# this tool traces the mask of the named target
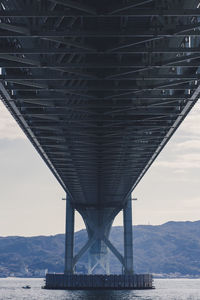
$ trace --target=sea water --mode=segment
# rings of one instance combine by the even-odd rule
[[[92,299],[101,300],[115,300],[113,299],[126,300],[134,299],[141,300],[200,300],[200,279],[154,279],[155,290],[120,291],[111,290],[109,291],[104,290],[90,291],[73,291],[45,290],[40,287],[44,285],[44,280],[42,279],[2,278],[0,281],[0,300],[21,300],[25,299],[34,300],[54,300],[94,300]],[[24,289],[21,287],[26,285],[30,285],[32,289]]]

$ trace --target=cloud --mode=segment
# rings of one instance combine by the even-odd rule
[[[198,101],[192,110],[185,119],[181,125],[179,130],[178,131],[178,135],[186,135],[188,138],[195,137],[195,136],[200,138],[200,104]]]
[[[200,138],[199,140],[197,139],[193,139],[191,140],[187,140],[176,144],[175,146],[175,150],[180,151],[192,150],[197,151],[195,150],[200,150]]]
[[[191,170],[195,170],[200,169],[200,105],[197,103],[193,109],[183,122],[178,130],[170,142],[167,151],[165,151],[165,155],[161,155],[160,159],[159,159],[154,163],[155,167],[159,167],[170,168],[174,173],[178,174],[182,174],[186,173]]]
[[[186,170],[181,169],[177,169],[173,171],[175,172],[174,173],[179,175],[183,174],[183,176],[186,172]]]
[[[200,169],[200,157],[199,153],[181,153],[183,154],[179,154],[172,157],[171,156],[169,160],[162,160],[155,162],[155,166],[160,167],[165,167],[169,168],[176,169],[175,172],[178,173],[182,173],[186,170],[184,169]]]
[[[197,160],[193,159],[186,158],[188,159],[184,161],[181,157],[179,158],[178,158],[173,161],[162,161],[155,163],[156,166],[160,168],[161,167],[170,168],[175,169],[175,173],[185,173],[183,172],[187,169],[200,169],[200,156]]]
[[[17,123],[11,115],[7,109],[1,101],[0,99],[0,139],[7,139],[11,140],[18,139],[25,139],[26,137],[25,135]]]
[[[189,209],[193,209],[193,210],[198,208],[199,210],[200,208],[200,196],[198,197],[197,197],[186,199],[184,200],[183,205],[184,207]]]

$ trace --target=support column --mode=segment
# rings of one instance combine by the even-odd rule
[[[65,268],[64,273],[67,274],[73,274],[73,259],[74,241],[74,209],[71,204],[71,200],[69,196],[67,196],[66,201],[66,222],[65,241]]]
[[[106,266],[106,275],[110,275],[110,253],[109,250],[106,256],[106,264],[105,262]]]
[[[130,196],[126,206],[123,210],[124,229],[124,252],[125,274],[133,274],[133,247],[132,228],[132,201],[131,196]]]

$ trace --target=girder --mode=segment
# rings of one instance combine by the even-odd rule
[[[200,40],[200,16],[199,1],[173,0],[162,1],[158,0],[110,0],[40,0],[36,1],[26,0],[6,1],[1,0],[0,5],[0,65],[1,69],[0,80],[1,98],[68,194],[74,207],[81,211],[99,207],[113,209],[123,207],[132,191],[192,107],[198,99],[200,74],[199,70],[200,58],[199,52]]]
[[[101,13],[101,15],[95,14],[81,14],[80,12],[74,11],[73,12],[68,9],[57,10],[53,11],[48,8],[46,10],[42,9],[39,10],[33,9],[31,11],[29,7],[26,7],[22,10],[16,10],[12,9],[6,10],[0,10],[0,17],[16,17],[33,18],[31,17],[38,18],[53,18],[66,17],[64,18],[80,17],[84,19],[89,19],[94,18],[96,19],[104,17],[104,18],[125,17],[130,17],[128,18],[135,17],[164,17],[162,16],[171,17],[200,17],[200,8],[190,9],[181,9],[183,8],[175,9],[174,8],[168,9],[156,9],[158,8],[153,9],[149,8],[150,9],[144,9],[146,8],[141,9],[135,7],[134,9],[130,10],[130,7],[125,13],[121,11],[119,15],[119,13],[111,14]],[[67,3],[64,0],[63,3]]]

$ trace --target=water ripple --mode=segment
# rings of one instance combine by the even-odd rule
[[[103,290],[89,291],[68,291],[48,290],[44,290],[40,287],[44,285],[43,279],[31,279],[11,278],[6,279],[0,279],[0,300],[69,300],[135,300],[133,299],[140,300],[200,300],[200,279],[165,279],[155,280],[156,290],[132,291],[119,291],[113,290],[107,291]],[[29,291],[21,288],[25,285],[30,285],[31,289]]]

